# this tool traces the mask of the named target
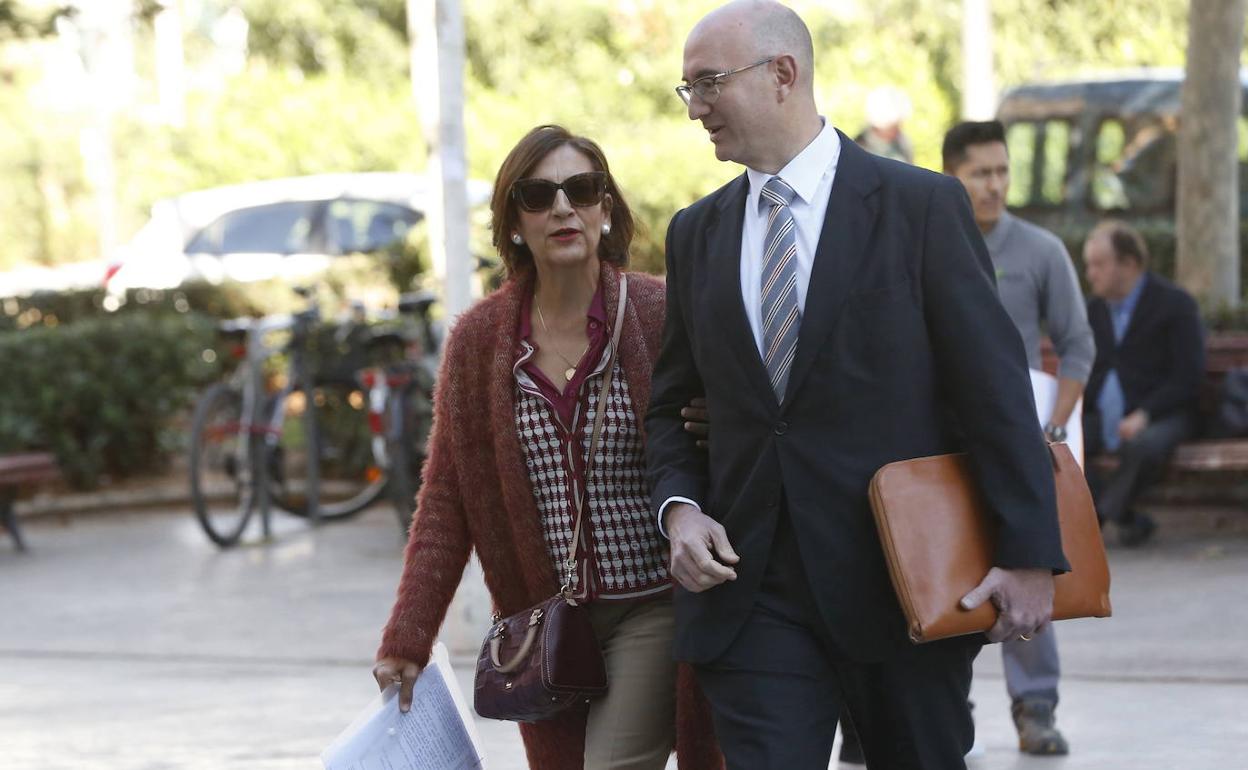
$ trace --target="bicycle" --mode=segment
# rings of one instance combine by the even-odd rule
[[[429,312],[435,298],[431,292],[401,295],[398,308],[398,320],[416,322],[416,329],[406,322],[400,328],[375,330],[366,344],[369,351],[387,363],[362,372],[361,380],[368,393],[370,428],[373,434],[373,453],[380,466],[386,469],[388,480],[386,490],[402,531],[407,532],[414,511],[416,495],[420,487],[433,411],[432,400],[439,342]]]
[[[298,313],[222,322],[218,329],[238,363],[226,380],[209,387],[196,405],[192,427],[190,455],[191,498],[197,519],[209,538],[222,548],[237,544],[256,510],[260,511],[263,537],[270,537],[272,507],[318,522],[348,518],[379,498],[387,484],[386,472],[373,461],[365,409],[366,398],[354,376],[353,355],[337,356],[318,349],[321,312],[309,288],[295,289],[308,305]],[[273,378],[274,388],[267,387],[266,364],[280,352],[289,359],[285,374]],[[347,335],[334,335],[341,348],[357,329],[347,325]],[[309,352],[320,352],[322,361],[309,361]],[[286,335],[285,345],[270,341]]]

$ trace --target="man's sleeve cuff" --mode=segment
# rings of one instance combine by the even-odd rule
[[[666,510],[671,504],[679,502],[689,504],[701,512],[702,509],[698,503],[688,498],[679,496],[673,496],[666,499],[660,507],[658,512],[657,521],[659,531],[664,539],[670,539],[664,525],[664,514]]]

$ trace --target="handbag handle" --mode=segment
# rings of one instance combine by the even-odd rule
[[[500,659],[502,638],[505,634],[505,627],[500,624],[491,636],[489,643],[491,661],[496,671],[501,674],[507,674],[512,673],[521,668],[531,651],[536,639],[543,616],[543,611],[541,607],[537,607],[532,611],[523,643],[511,661],[505,664],[501,663]]]
[[[599,439],[600,439],[619,346],[628,292],[627,277],[621,271],[620,278],[616,320],[612,340],[612,349],[600,393],[584,476],[585,483],[577,499],[576,518],[572,550],[565,563],[566,571],[560,592],[569,603],[575,605],[570,595],[572,582],[579,555],[585,498]]]

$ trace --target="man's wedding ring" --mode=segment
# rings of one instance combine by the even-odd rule
[[[1024,634],[1020,634],[1019,636],[1019,640],[1022,641],[1026,642],[1031,640],[1032,638],[1031,636]]]

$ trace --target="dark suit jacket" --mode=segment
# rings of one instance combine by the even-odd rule
[[[1088,318],[1094,334],[1097,354],[1085,393],[1085,431],[1090,452],[1097,451],[1101,443],[1100,416],[1096,406],[1106,376],[1111,369],[1116,369],[1125,397],[1125,415],[1141,407],[1155,420],[1181,412],[1194,413],[1204,369],[1204,350],[1203,331],[1196,302],[1187,292],[1158,275],[1147,273],[1147,279],[1121,342],[1115,343],[1108,303],[1094,296],[1088,303]]]
[[[726,648],[747,616],[763,573],[782,500],[787,504],[815,598],[838,645],[855,660],[877,660],[907,644],[906,629],[888,577],[868,503],[868,481],[887,462],[968,449],[986,500],[999,524],[996,564],[1006,567],[1069,568],[1061,550],[1051,469],[1032,400],[1025,354],[1017,331],[997,299],[990,261],[961,184],[954,179],[870,155],[842,135],[840,157],[810,281],[797,351],[783,404],[777,403],[750,331],[742,302],[739,262],[747,179],[745,174],[675,215],[667,235],[667,317],[646,425],[652,499],[657,509],[669,496],[688,496],[724,525],[739,556],[738,579],[696,595],[677,588],[676,656],[695,662],[710,662]],[[712,427],[709,456],[682,429],[679,407],[705,393]]]

